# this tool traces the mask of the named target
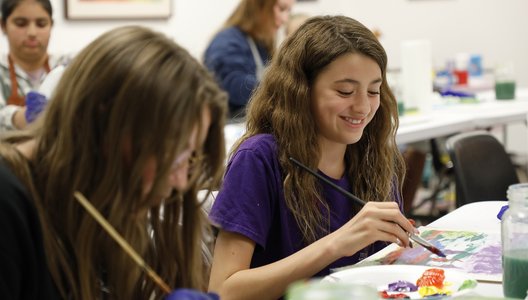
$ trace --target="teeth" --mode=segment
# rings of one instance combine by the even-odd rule
[[[352,123],[353,124],[360,124],[361,122],[361,120],[349,118],[350,117],[345,117],[344,119],[348,122]]]

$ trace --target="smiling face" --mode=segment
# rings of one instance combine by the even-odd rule
[[[382,81],[381,69],[374,60],[364,55],[356,53],[347,53],[339,57],[332,62],[316,77],[312,87],[312,111],[315,121],[320,145],[339,145],[343,147],[358,142],[361,138],[364,130],[374,116],[380,105],[380,89]]]
[[[9,44],[10,55],[14,56],[16,61],[18,60],[30,63],[40,60],[46,54],[51,31],[52,21],[51,17],[41,4],[33,0],[26,0],[19,3],[13,11],[7,18],[2,26],[2,30],[6,34]]]

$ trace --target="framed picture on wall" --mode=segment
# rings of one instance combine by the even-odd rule
[[[71,20],[107,20],[146,19],[166,19],[170,17],[171,13],[171,0],[65,0],[65,18]]]

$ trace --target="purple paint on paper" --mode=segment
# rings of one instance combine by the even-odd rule
[[[502,260],[501,256],[502,250],[500,246],[491,245],[481,249],[478,253],[478,255],[474,255],[470,257],[467,261],[466,266],[473,268],[469,271],[472,273],[493,274],[502,273]]]
[[[423,230],[421,236],[432,243],[444,252],[448,256],[445,258],[440,258],[430,252],[422,247],[416,246],[413,248],[401,248],[388,254],[384,257],[377,260],[376,264],[400,264],[423,265],[432,267],[455,268],[471,274],[479,274],[485,276],[491,276],[492,280],[496,280],[500,281],[502,277],[502,263],[500,235],[492,235],[485,233],[480,233],[461,231]]]

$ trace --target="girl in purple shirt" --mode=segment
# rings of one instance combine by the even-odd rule
[[[289,284],[300,279],[328,274],[330,269],[355,263],[392,242],[405,246],[409,244],[407,232],[416,231],[402,213],[399,183],[404,175],[404,166],[395,142],[398,121],[396,101],[386,82],[387,55],[377,39],[364,25],[350,18],[341,16],[311,18],[288,38],[272,61],[267,72],[249,104],[246,133],[235,145],[220,192],[212,208],[210,219],[219,229],[213,260],[209,289],[219,293],[222,299],[275,299],[281,297]],[[310,174],[292,164],[288,157],[293,157],[367,202],[363,208],[358,206]]]

